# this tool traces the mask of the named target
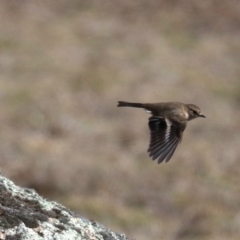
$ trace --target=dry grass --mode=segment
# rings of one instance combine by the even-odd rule
[[[0,2],[0,12],[2,19],[0,27],[0,105],[1,171],[21,185],[34,188],[45,196],[67,205],[86,217],[101,221],[105,225],[127,233],[131,238],[140,240],[151,239],[195,239],[208,240],[239,239],[240,220],[240,193],[239,189],[240,147],[240,114],[239,109],[240,97],[239,66],[240,44],[239,39],[240,9],[237,1],[163,1],[103,1],[52,1],[20,1],[13,0]],[[127,100],[149,102],[175,100],[194,103],[200,106],[207,118],[190,122],[182,143],[169,163],[159,165],[150,161],[146,152],[148,141],[147,115],[142,110],[116,109],[117,100]]]

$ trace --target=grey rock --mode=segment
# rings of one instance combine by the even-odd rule
[[[124,234],[120,234],[113,232],[95,221],[90,221],[80,216],[61,205],[53,201],[50,201],[38,195],[34,190],[20,187],[15,185],[13,182],[3,176],[0,176],[0,240],[81,240],[129,240]]]

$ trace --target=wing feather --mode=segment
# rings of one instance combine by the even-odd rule
[[[168,142],[163,146],[160,145],[160,148],[155,151],[153,156],[154,160],[159,157],[159,156],[165,152],[167,152],[175,142],[177,139],[175,138],[170,141],[172,142]]]
[[[184,122],[177,122],[175,121],[173,122],[166,118],[153,116],[149,118],[149,128],[151,133],[150,136],[150,142],[148,150],[149,154],[149,155],[153,160],[158,159],[158,163],[160,163],[165,160],[165,161],[169,161],[176,149],[182,137],[182,133],[186,127],[186,123]]]
[[[172,143],[165,149],[162,151],[161,152],[158,159],[158,163],[161,163],[168,155],[172,150],[173,149],[177,146],[178,142],[178,139],[174,139]]]

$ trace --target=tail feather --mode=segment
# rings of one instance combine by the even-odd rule
[[[133,103],[121,101],[119,101],[118,104],[117,108],[118,107],[130,107],[141,108],[145,108],[145,104],[139,103]]]

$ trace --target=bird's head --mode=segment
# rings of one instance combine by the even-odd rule
[[[199,107],[193,104],[186,104],[186,105],[188,109],[189,119],[187,120],[191,120],[194,119],[198,117],[201,117],[206,118],[202,113]]]

